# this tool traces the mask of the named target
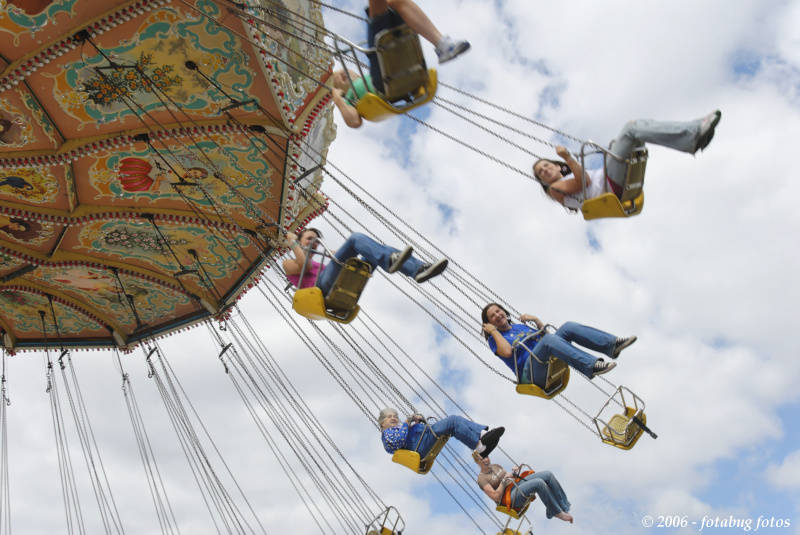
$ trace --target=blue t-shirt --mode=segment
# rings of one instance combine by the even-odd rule
[[[513,323],[508,331],[499,331],[502,336],[513,346],[514,342],[527,336],[532,333],[536,332],[536,330],[522,323]],[[512,357],[506,358],[498,356],[512,371],[515,371],[514,362],[511,358],[516,358],[517,366],[516,372],[518,376],[522,371],[523,367],[529,356],[529,352],[521,347],[517,347],[513,353]],[[532,351],[536,344],[540,340],[541,335],[526,341],[525,346]],[[497,344],[491,335],[488,339],[488,343],[493,353],[497,354]]]
[[[426,425],[420,423],[410,426],[406,423],[402,424],[394,427],[388,428],[382,431],[382,441],[385,451],[392,454],[399,449],[407,449],[414,450],[423,431]]]

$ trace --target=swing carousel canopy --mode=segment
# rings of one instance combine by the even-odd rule
[[[320,165],[335,134],[327,90],[317,82],[330,74],[330,58],[325,51],[279,30],[297,16],[323,24],[319,7],[306,0],[270,1],[267,12],[254,3],[246,9],[220,0],[147,0],[98,2],[94,0],[7,0],[0,17],[0,332],[7,350],[46,345],[127,347],[144,338],[179,329],[221,313],[255,281],[285,230],[299,227],[324,208],[323,197],[316,192],[321,181]],[[259,12],[259,19],[248,18],[247,12]]]

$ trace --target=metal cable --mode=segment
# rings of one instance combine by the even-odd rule
[[[281,463],[281,467],[298,493],[310,514],[319,527],[323,529],[309,507],[306,498],[312,503],[314,507],[325,522],[329,529],[333,529],[298,476],[285,468],[289,463],[277,446],[276,442],[270,436],[243,388],[246,387],[259,406],[269,416],[278,432],[298,459],[308,459],[313,453],[302,441],[298,441],[295,433],[294,427],[290,426],[283,413],[272,406],[273,390],[268,395],[262,390],[262,386],[253,376],[247,366],[241,359],[237,350],[233,348],[226,352],[227,360],[226,369],[232,369],[242,381],[236,380],[236,375],[228,374],[260,431],[271,449]],[[338,519],[343,528],[342,520],[347,518],[343,513],[338,505],[327,490],[327,484],[322,482],[318,476],[320,465],[313,459],[316,465],[317,471],[310,470],[304,465],[308,475],[331,509],[337,512]],[[262,379],[263,384],[268,388],[269,382]],[[298,485],[302,488],[304,492],[300,492]],[[297,450],[302,447],[303,453]]]
[[[160,347],[157,354],[160,363],[165,373],[165,377],[175,397],[179,402],[178,391],[182,395],[208,441],[240,495],[244,503],[260,528],[265,534],[265,530],[254,510],[249,500],[231,471],[229,466],[219,450],[194,405],[188,396],[175,372]],[[203,454],[205,463],[223,491],[223,495],[229,503],[229,507],[239,515],[250,530],[255,532],[240,512],[238,508],[221,483],[203,449],[199,450]],[[199,439],[193,430],[193,437],[199,446]],[[158,349],[158,342],[154,340],[154,344]],[[186,422],[190,421],[187,416]],[[181,410],[185,412],[182,406]]]
[[[326,8],[340,13],[359,20],[366,22],[370,20],[362,16],[356,15],[352,13],[342,9],[336,7],[330,4],[325,3],[319,0],[310,0],[311,3],[317,4]]]
[[[143,465],[149,489],[161,530],[163,535],[179,535],[180,531],[160,473],[139,406],[129,376],[124,370],[118,350],[115,349],[115,354],[122,380],[122,390],[135,438],[139,455]]]
[[[438,86],[442,86],[487,105],[493,108],[504,112],[515,117],[551,131],[559,135],[576,142],[576,143],[581,144],[588,141],[577,137],[558,129],[515,112],[503,106],[496,104],[449,84],[439,82]]]
[[[11,506],[9,476],[7,408],[10,404],[10,399],[8,395],[7,384],[6,360],[7,354],[5,348],[3,346],[2,351],[2,374],[0,378],[0,497],[0,535],[11,535]]]
[[[274,367],[276,372],[279,376],[278,384],[286,388],[286,395],[289,400],[298,406],[298,413],[307,415],[307,419],[314,424],[313,429],[318,429],[329,445],[336,452],[339,457],[357,477],[361,483],[379,506],[385,510],[386,505],[369,485],[358,473],[325,430],[325,429],[317,419],[306,402],[303,397],[291,383],[285,373],[277,364],[277,362],[267,349],[263,341],[257,333],[253,326],[244,315],[241,315],[242,321],[250,334],[251,339],[255,341],[256,345],[260,348],[260,354],[268,357],[267,363]]]

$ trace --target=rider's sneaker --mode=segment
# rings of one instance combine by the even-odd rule
[[[465,52],[470,48],[470,42],[463,40],[459,40],[457,41],[448,36],[443,36],[435,48],[439,63],[444,63],[453,59]]]
[[[407,260],[411,257],[413,250],[411,246],[407,246],[404,250],[391,253],[390,258],[390,262],[389,266],[387,270],[388,273],[393,273],[399,270],[405,262]]]
[[[615,367],[616,367],[616,363],[614,362],[605,361],[600,359],[595,362],[592,369],[593,376],[601,375],[610,371]]]
[[[479,440],[479,448],[481,451],[478,452],[482,459],[489,456],[491,452],[495,449],[499,442],[500,438],[506,429],[503,427],[497,427],[483,433],[483,435]],[[481,444],[484,448],[480,448]]]
[[[448,264],[447,258],[443,258],[432,264],[424,264],[415,275],[414,278],[417,283],[422,283],[442,273],[446,268]]]
[[[714,136],[715,129],[721,118],[721,110],[716,110],[704,117],[700,127],[698,138],[695,150],[704,150],[710,143]]]
[[[621,351],[633,344],[637,339],[636,335],[624,338],[618,337],[615,343],[615,346],[610,357],[615,360],[619,355]]]

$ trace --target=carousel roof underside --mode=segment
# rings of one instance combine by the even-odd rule
[[[325,207],[317,192],[322,178],[318,167],[335,135],[327,90],[315,82],[330,75],[330,59],[323,50],[246,17],[222,0],[148,0],[98,2],[94,0],[9,0],[0,17],[0,197],[0,327],[5,347],[11,350],[47,346],[126,346],[221,313],[258,277],[282,230],[300,226]],[[319,9],[306,0],[269,1],[277,28],[296,16],[323,23]]]

